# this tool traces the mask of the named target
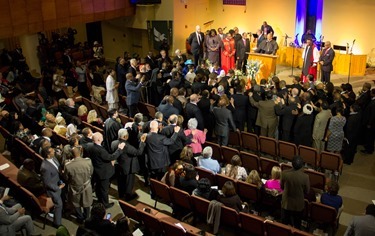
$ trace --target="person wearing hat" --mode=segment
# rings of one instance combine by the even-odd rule
[[[314,116],[312,114],[314,109],[313,109],[312,105],[306,103],[303,107],[302,112],[298,116],[295,123],[294,128],[294,142],[298,147],[298,145],[302,145],[310,147],[312,146],[312,129],[314,120]]]

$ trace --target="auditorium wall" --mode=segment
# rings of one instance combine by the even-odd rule
[[[322,30],[325,40],[330,40],[333,44],[345,46],[349,42],[350,48],[354,39],[356,39],[355,45],[353,48],[353,54],[369,54],[372,49],[375,48],[374,37],[375,39],[375,32],[372,27],[373,20],[375,19],[374,15],[375,11],[375,0],[335,0],[333,1],[324,1],[323,14]]]

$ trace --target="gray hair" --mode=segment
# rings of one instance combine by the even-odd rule
[[[212,147],[208,146],[204,148],[202,152],[203,157],[206,158],[212,157],[213,151]]]
[[[189,120],[187,125],[189,129],[193,130],[197,128],[198,122],[196,118],[193,118],[189,119]]]
[[[118,132],[118,138],[123,138],[124,136],[128,136],[128,130],[124,128],[121,128]]]
[[[177,54],[181,52],[180,49],[176,49],[175,52],[175,54]]]

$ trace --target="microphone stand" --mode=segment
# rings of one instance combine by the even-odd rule
[[[320,38],[320,57],[322,54],[323,48],[322,43],[323,45],[324,36],[321,35]],[[320,65],[319,74],[318,72],[318,77],[321,78],[322,65]],[[318,78],[314,78],[317,80],[318,80]]]
[[[352,46],[350,50],[350,54],[349,65],[348,80],[348,83],[350,83],[351,71],[352,58],[353,52],[352,54],[353,47],[355,43],[355,40],[353,40]]]

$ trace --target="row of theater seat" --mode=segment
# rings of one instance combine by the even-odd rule
[[[267,235],[310,235],[310,234],[276,222],[265,221],[265,218],[255,215],[247,213],[238,213],[233,209],[223,206],[221,207],[221,224],[230,227],[235,227],[235,229],[242,230],[249,234],[254,235]],[[179,206],[194,213],[195,216],[201,216],[205,220],[210,202],[207,200],[197,196],[190,195],[186,192],[171,186],[171,187],[155,179],[150,179],[151,188],[155,194],[155,209],[158,201],[161,200],[166,203],[173,203],[174,206]],[[336,229],[338,225],[337,213],[335,209],[320,203],[312,202],[310,203],[305,199],[305,209],[303,215],[303,219],[312,222],[324,224],[328,224]],[[246,201],[251,201],[258,200],[257,187],[237,180],[236,184],[239,196]],[[129,210],[123,209],[126,215]]]
[[[6,158],[0,154],[0,166],[5,164],[10,166],[5,169],[0,171],[0,175],[1,183],[10,188],[11,190],[11,195],[15,197],[19,201],[21,202],[23,206],[35,216],[39,216],[43,214],[44,221],[43,224],[43,228],[44,230],[48,214],[53,207],[54,206],[51,198],[44,194],[38,197],[38,198],[32,193],[28,190],[20,185],[17,181],[17,174],[19,169],[11,162]]]

